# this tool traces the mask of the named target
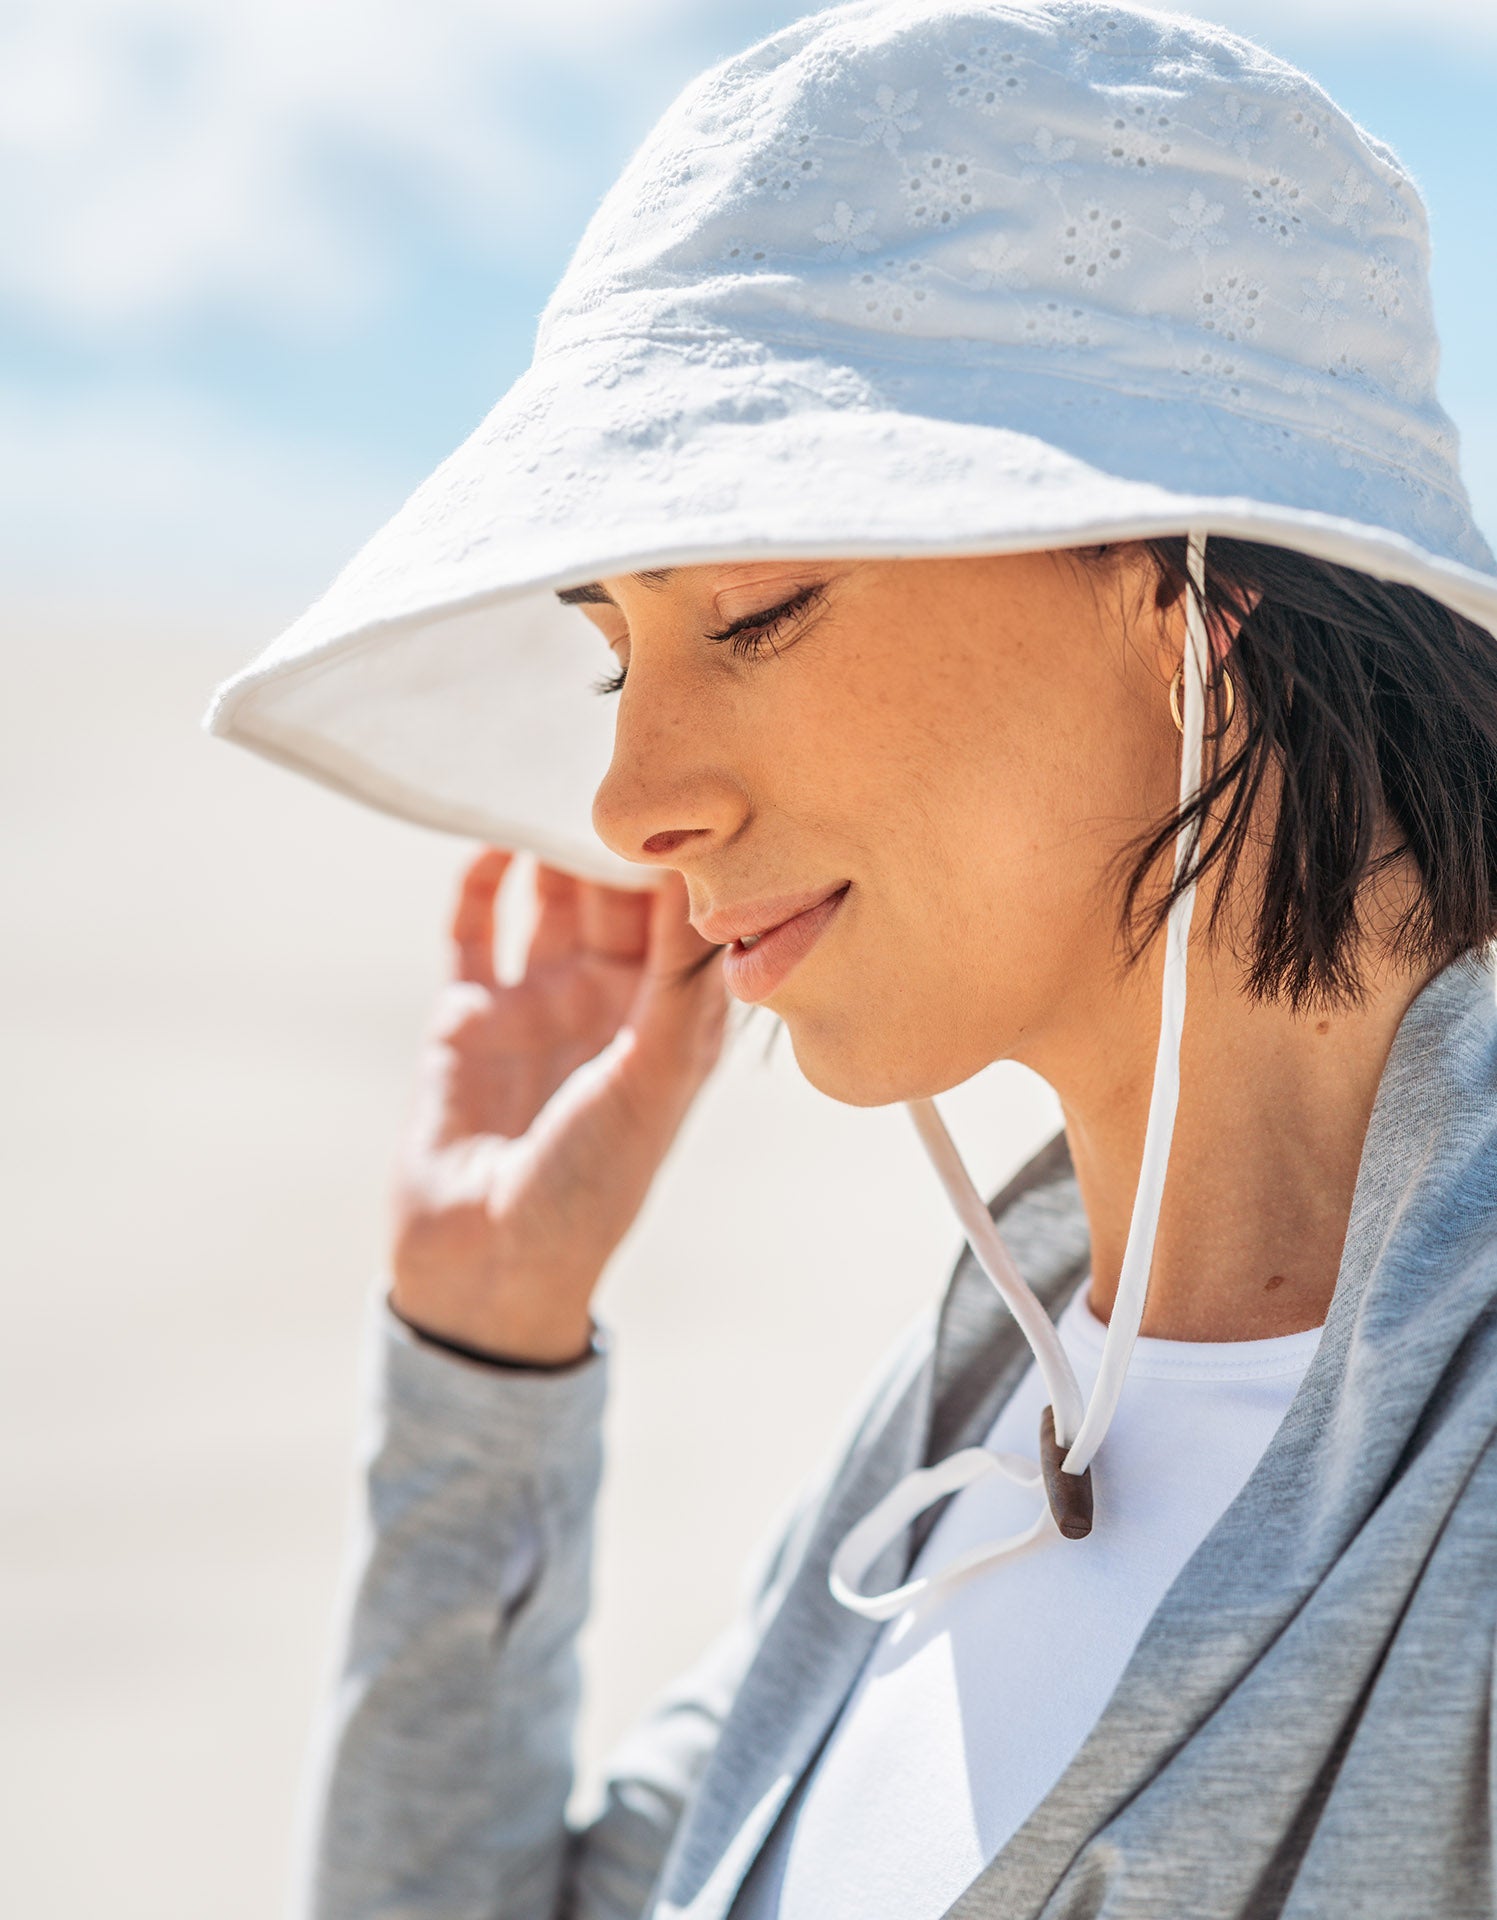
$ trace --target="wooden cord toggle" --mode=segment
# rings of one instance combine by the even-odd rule
[[[1062,1464],[1067,1449],[1061,1447],[1055,1436],[1053,1408],[1047,1404],[1042,1412],[1040,1426],[1040,1462],[1047,1499],[1060,1533],[1068,1539],[1082,1539],[1091,1532],[1093,1521],[1093,1493],[1090,1466],[1080,1475],[1065,1471]]]

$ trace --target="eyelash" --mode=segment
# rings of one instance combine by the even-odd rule
[[[808,607],[820,596],[822,590],[818,585],[803,589],[778,607],[730,623],[720,631],[706,634],[704,638],[713,643],[731,642],[733,654],[756,659],[766,646],[770,646],[788,620]],[[594,682],[594,691],[600,694],[612,694],[621,691],[627,676],[627,668],[613,676]]]

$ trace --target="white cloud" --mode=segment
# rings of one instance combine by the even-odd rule
[[[43,321],[102,333],[214,306],[292,324],[346,322],[378,297],[389,271],[390,221],[379,196],[398,196],[427,219],[459,229],[465,245],[497,247],[542,226],[559,170],[565,175],[586,135],[561,112],[542,134],[524,130],[518,109],[536,55],[595,63],[685,9],[692,0],[547,0],[543,6],[507,0],[69,0],[23,0],[0,12],[0,299]]]

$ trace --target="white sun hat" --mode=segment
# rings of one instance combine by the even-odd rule
[[[277,643],[215,694],[208,728],[399,815],[537,853],[579,873],[637,886],[658,876],[619,859],[592,833],[590,801],[609,759],[613,713],[590,689],[608,654],[584,613],[555,602],[555,587],[653,566],[748,557],[923,555],[1011,551],[1204,529],[1282,544],[1422,588],[1484,625],[1497,626],[1497,576],[1460,481],[1454,428],[1437,401],[1425,209],[1402,166],[1305,76],[1261,48],[1202,21],[1075,0],[967,6],[874,0],[817,13],[702,74],[670,107],[597,209],[539,323],[533,361],[488,416]]]
[[[644,568],[748,558],[994,554],[1183,532],[1197,582],[1211,533],[1270,542],[1419,588],[1497,634],[1497,571],[1460,479],[1455,430],[1438,402],[1425,209],[1398,159],[1295,68],[1246,40],[1189,17],[1069,0],[989,5],[863,0],[812,15],[702,74],[670,107],[597,209],[540,320],[532,362],[490,414],[279,641],[214,695],[208,728],[395,814],[535,854],[583,876],[647,887],[659,874],[616,858],[592,833],[590,803],[611,755],[612,708],[591,690],[608,653],[584,614],[557,601],[555,589]],[[1100,1444],[1139,1324],[1174,1112],[1190,893],[1169,924],[1160,1050],[1139,1191],[1101,1374],[1088,1413],[1047,1318],[1012,1269],[929,1101],[911,1109],[981,1260],[1019,1313],[1050,1386],[1057,1436],[1073,1479]],[[917,1508],[999,1459],[975,1448],[901,1486],[848,1540],[832,1571],[839,1600],[881,1618],[912,1595],[863,1596],[856,1581]],[[1180,791],[1199,780],[1205,637],[1191,608]],[[1032,1462],[999,1468],[1037,1481]]]

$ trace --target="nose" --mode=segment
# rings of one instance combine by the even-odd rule
[[[592,809],[593,828],[611,851],[632,862],[682,867],[735,833],[748,815],[746,786],[732,764],[730,744],[715,732],[701,710],[701,701],[673,702],[663,675],[646,678],[632,663],[629,685],[617,709],[614,747],[610,765],[595,793]]]

